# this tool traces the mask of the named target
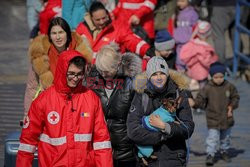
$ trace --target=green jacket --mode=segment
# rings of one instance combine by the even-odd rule
[[[228,119],[227,114],[227,108],[230,104],[233,108],[233,110],[237,108],[238,106],[240,97],[235,86],[226,80],[225,80],[223,84],[219,86],[214,84],[212,81],[209,81],[207,85],[199,92],[195,100],[195,104],[194,108],[201,108],[206,110],[206,114],[207,124],[208,128],[221,129],[226,129],[232,126],[233,126],[234,122],[233,117]]]
[[[155,10],[154,13],[154,24],[155,30],[159,30],[166,29],[168,26],[168,22],[171,17],[175,14],[176,4],[176,0],[159,0]]]

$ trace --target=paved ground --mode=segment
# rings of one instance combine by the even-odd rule
[[[25,13],[25,1],[21,0],[0,0],[0,16],[1,20],[0,33],[0,114],[0,166],[3,166],[4,152],[4,139],[7,133],[16,130],[20,130],[18,125],[19,121],[22,117],[23,109],[22,105],[25,86],[25,81],[27,73],[27,69],[28,61],[27,57],[28,35]],[[249,104],[250,100],[250,85],[240,80],[233,80],[237,86],[238,89],[241,96],[240,107],[235,113],[236,124],[233,129],[232,134],[232,148],[229,153],[232,157],[232,163],[227,164],[217,157],[218,161],[215,165],[217,167],[250,167],[250,120],[249,122],[250,114]],[[194,115],[194,120],[196,124],[195,131],[190,141],[190,148],[191,146],[189,166],[192,167],[200,167],[204,166],[205,156],[205,146],[204,142],[207,131],[204,113],[199,115]]]
[[[232,163],[226,163],[220,159],[219,155],[216,156],[217,161],[214,166],[219,167],[249,167],[250,165],[250,126],[249,117],[250,119],[250,111],[249,107],[250,97],[250,85],[240,80],[230,80],[236,85],[241,97],[240,103],[240,107],[234,112],[235,121],[235,125],[232,130],[232,147],[230,150],[230,155],[232,158]],[[188,166],[193,167],[200,167],[205,166],[205,160],[206,156],[205,149],[205,140],[207,133],[205,114],[194,114],[195,130],[192,137],[190,141],[191,145],[190,157],[190,161]]]
[[[21,0],[0,0],[0,16],[1,20],[0,33],[0,62],[1,60],[0,67],[0,83],[11,83],[15,82],[22,83],[24,82],[26,77],[28,60],[27,58],[28,34],[28,28],[26,22],[26,16],[25,1]]]
[[[3,145],[5,137],[8,132],[13,131],[20,130],[18,125],[19,121],[22,117],[23,109],[23,98],[25,85],[25,81],[27,74],[27,69],[28,62],[27,53],[28,41],[28,30],[26,22],[26,16],[25,1],[21,0],[0,0],[0,16],[1,20],[0,33],[0,114],[0,166],[2,167],[4,158],[4,145]]]

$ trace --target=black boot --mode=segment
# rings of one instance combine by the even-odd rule
[[[231,162],[231,159],[228,153],[229,152],[224,151],[222,153],[221,151],[221,156],[224,161],[227,162]]]
[[[210,155],[208,155],[206,159],[206,165],[211,166],[213,166],[214,162],[214,156]]]

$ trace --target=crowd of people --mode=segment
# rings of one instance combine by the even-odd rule
[[[24,111],[23,126],[17,158],[17,167],[31,166],[36,148],[38,149],[39,166],[133,167],[165,167],[186,166],[189,158],[189,147],[186,141],[192,136],[195,126],[192,116],[193,109],[199,108],[205,110],[208,128],[206,165],[213,165],[216,148],[216,144],[220,141],[220,151],[224,160],[230,162],[229,154],[231,129],[234,124],[233,112],[238,106],[240,98],[234,85],[225,79],[226,72],[225,61],[225,47],[224,32],[234,17],[231,13],[235,10],[235,0],[212,0],[212,12],[207,8],[208,13],[204,19],[204,11],[199,8],[201,1],[187,0],[95,0],[50,0],[46,1],[36,0],[27,0],[28,21],[30,30],[30,44],[28,52],[30,64],[24,102]],[[229,19],[226,25],[220,20],[225,17]],[[214,40],[215,49],[209,39]],[[229,6],[222,10],[223,5]],[[199,91],[194,95],[193,90]]]

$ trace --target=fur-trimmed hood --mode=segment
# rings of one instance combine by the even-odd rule
[[[127,52],[123,54],[122,53],[122,58],[121,63],[117,72],[117,77],[120,78],[128,77],[132,78],[141,73],[142,71],[141,65],[142,63],[142,59],[137,55],[133,53]],[[97,82],[100,78],[102,78],[101,74],[98,71],[96,67],[96,65],[92,66],[94,67],[91,67],[89,72],[88,73],[88,77],[95,77]],[[88,84],[86,80],[85,80],[83,84],[88,87],[87,84]]]
[[[142,72],[142,67],[141,69],[142,64],[142,60],[139,56],[135,54],[130,52],[127,52],[122,54],[122,59],[120,69],[122,69],[122,75],[132,77],[134,77]]]
[[[182,90],[187,89],[189,88],[190,78],[189,78],[183,74],[179,72],[172,69],[169,69],[169,76],[178,87],[178,88]],[[144,72],[137,75],[136,76],[133,85],[137,93],[142,93],[147,89],[147,85],[149,81],[148,80],[146,74],[146,72]]]
[[[39,81],[43,89],[45,89],[52,85],[54,77],[50,69],[49,59],[49,55],[48,55],[50,47],[51,47],[51,43],[50,43],[47,35],[39,35],[34,39],[30,45],[28,54],[33,68],[35,72],[38,76],[39,77]],[[74,32],[72,32],[72,39],[74,39],[76,43],[76,45],[75,50],[81,53],[84,57],[89,63],[92,61],[92,52],[90,48],[85,44],[80,36]]]

